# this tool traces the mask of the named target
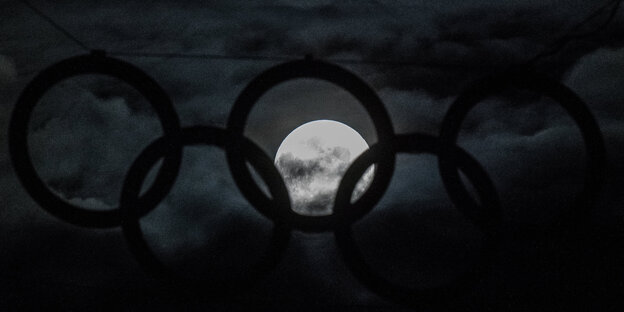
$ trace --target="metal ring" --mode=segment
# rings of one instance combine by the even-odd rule
[[[356,98],[366,110],[373,121],[377,134],[378,142],[388,142],[395,135],[390,118],[377,94],[364,82],[354,74],[336,65],[316,60],[307,59],[290,62],[278,65],[265,71],[250,82],[237,99],[228,118],[227,129],[239,135],[243,135],[248,115],[255,104],[262,95],[275,86],[286,81],[299,78],[313,78],[327,81],[342,87]],[[331,231],[344,225],[354,222],[357,217],[365,214],[373,208],[369,196],[366,191],[351,207],[357,213],[342,214],[335,211],[346,211],[341,209],[334,209],[333,215],[321,216],[303,216],[291,210],[287,212],[273,212],[262,209],[261,212],[271,218],[282,221],[299,230],[316,232]],[[228,164],[243,193],[252,194],[256,197],[264,196],[262,192],[252,178],[248,168],[244,165],[244,155],[237,154],[235,150],[227,151]],[[369,190],[375,187],[380,187],[389,182],[393,172],[395,160],[394,154],[389,154],[381,162],[385,165],[376,170]]]
[[[549,97],[558,102],[572,118],[579,128],[586,147],[587,159],[583,190],[577,195],[573,209],[570,214],[562,215],[558,221],[560,226],[566,227],[583,217],[587,209],[591,207],[603,183],[606,164],[606,154],[603,137],[597,122],[583,101],[571,90],[562,84],[534,73],[523,71],[516,71],[497,76],[487,78],[480,81],[460,95],[451,106],[443,119],[440,131],[440,143],[439,168],[443,182],[447,190],[454,190],[450,194],[454,202],[467,203],[471,206],[476,205],[461,180],[455,164],[456,156],[454,152],[456,143],[462,122],[472,108],[485,98],[503,90],[508,87],[515,87],[532,91]],[[554,225],[550,225],[550,230],[554,229]]]
[[[170,99],[164,90],[151,78],[145,73],[131,64],[115,59],[93,54],[69,58],[51,66],[40,73],[28,84],[18,99],[10,121],[9,130],[9,150],[11,159],[17,175],[22,185],[34,200],[44,209],[56,217],[73,224],[86,227],[103,228],[114,227],[120,225],[121,215],[118,208],[105,211],[96,211],[83,208],[67,202],[51,191],[35,170],[29,154],[28,143],[28,125],[35,106],[47,91],[60,81],[74,76],[86,74],[99,74],[111,76],[127,83],[141,93],[148,101],[157,114],[165,135],[169,135],[180,130],[179,120]],[[154,182],[141,198],[146,204],[160,202],[173,183],[180,165],[181,153],[167,154]],[[148,212],[142,211],[142,215]]]
[[[481,205],[467,208],[459,209],[471,221],[484,219],[496,221],[494,223],[476,222],[476,224],[483,233],[486,240],[480,252],[480,261],[468,271],[456,278],[449,284],[433,288],[423,289],[416,289],[396,284],[375,273],[366,261],[355,241],[351,228],[344,228],[335,232],[336,241],[340,251],[347,265],[358,280],[372,291],[394,302],[413,307],[421,307],[442,304],[455,296],[466,292],[469,288],[477,283],[489,270],[498,251],[499,245],[500,204],[495,187],[485,171],[477,161],[461,148],[455,146],[454,151],[457,168],[463,172],[474,186],[481,200]],[[370,166],[382,159],[384,154],[401,152],[414,153],[430,153],[438,155],[441,142],[437,137],[421,134],[406,134],[397,136],[389,146],[374,145],[358,157],[346,172],[338,191],[336,198],[336,206],[349,211],[349,199],[359,179]],[[378,191],[384,193],[386,189]],[[458,203],[454,203],[458,208]]]
[[[224,129],[209,127],[193,127],[182,129],[180,133],[167,137],[161,137],[148,146],[134,161],[126,176],[121,197],[122,225],[123,232],[130,249],[143,268],[163,281],[176,286],[182,286],[186,290],[191,289],[200,290],[216,297],[235,295],[237,291],[250,287],[262,276],[276,266],[288,244],[290,236],[290,229],[277,222],[274,226],[271,243],[262,259],[251,268],[244,280],[228,281],[204,281],[180,277],[173,273],[152,251],[145,239],[139,222],[140,216],[140,211],[152,211],[158,203],[147,203],[138,199],[143,183],[151,168],[162,158],[168,154],[181,149],[185,146],[203,144],[220,146],[226,150],[235,149],[240,149],[250,163],[257,171],[267,184],[272,197],[270,204],[275,207],[281,207],[285,210],[291,208],[286,187],[278,171],[274,166],[272,161],[261,149],[246,138],[234,135]]]

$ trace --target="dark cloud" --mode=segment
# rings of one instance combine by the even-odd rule
[[[0,56],[0,82],[4,83],[13,81],[16,77],[17,76],[17,72],[15,66],[15,65],[8,57],[1,55]]]
[[[49,91],[35,110],[29,138],[31,157],[36,168],[44,181],[67,198],[101,198],[108,206],[116,206],[123,179],[129,166],[143,148],[162,133],[156,115],[148,111],[149,107],[136,91],[127,86],[110,80],[106,83],[100,80],[99,85],[93,85],[87,78],[85,83],[72,79]],[[111,93],[111,89],[121,90]],[[99,77],[89,77],[94,80]]]
[[[604,48],[595,51],[578,60],[574,67],[567,74],[565,80],[566,84],[586,100],[593,112],[606,119],[611,119],[620,120],[623,118],[620,106],[624,99],[624,93],[619,82],[623,76],[622,71],[618,69],[624,65],[624,49],[617,49]]]

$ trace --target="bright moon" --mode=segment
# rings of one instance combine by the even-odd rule
[[[275,161],[276,166],[284,178],[288,190],[292,201],[292,207],[295,212],[304,215],[332,215],[332,208],[339,182],[353,160],[363,152],[368,149],[368,145],[358,132],[343,123],[330,120],[316,120],[302,125],[291,132],[282,142],[276,154]],[[365,173],[356,186],[351,200],[358,199],[370,184],[374,173],[374,168],[370,167]]]

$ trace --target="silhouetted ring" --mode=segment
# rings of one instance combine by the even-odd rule
[[[396,284],[375,273],[364,258],[354,238],[350,227],[340,229],[335,232],[336,241],[340,251],[347,265],[358,280],[370,290],[394,302],[414,307],[422,307],[432,305],[443,304],[460,294],[465,293],[481,279],[489,271],[498,251],[500,238],[499,227],[501,218],[500,205],[496,189],[485,171],[477,161],[461,148],[455,147],[454,152],[457,156],[455,166],[464,173],[475,188],[480,199],[481,205],[461,208],[462,203],[454,203],[465,216],[476,223],[484,235],[485,241],[480,253],[480,258],[471,269],[457,277],[449,284],[437,287],[424,289],[416,289]],[[350,195],[353,191],[359,179],[370,166],[376,163],[380,165],[379,160],[383,158],[383,153],[389,153],[388,146],[392,147],[390,152],[425,153],[439,154],[440,140],[432,136],[421,134],[406,134],[398,136],[387,146],[374,145],[358,157],[347,170],[339,187],[335,205],[341,209],[350,210]],[[480,222],[481,218],[493,222]],[[385,189],[377,191],[385,194]]]
[[[158,160],[171,153],[176,153],[185,146],[202,144],[219,146],[227,150],[238,149],[266,183],[272,198],[267,204],[282,210],[290,210],[288,192],[280,174],[275,167],[272,160],[257,146],[249,140],[223,129],[210,127],[197,126],[183,129],[179,133],[159,138],[142,151],[132,164],[126,176],[121,194],[122,230],[132,253],[145,270],[163,281],[177,287],[182,286],[185,290],[202,291],[203,296],[217,297],[235,295],[238,291],[251,286],[261,277],[276,266],[288,244],[290,236],[290,228],[286,227],[279,223],[275,223],[273,230],[271,243],[262,259],[252,267],[248,275],[244,280],[230,281],[202,281],[178,276],[162,262],[157,257],[152,251],[145,239],[139,221],[141,216],[140,211],[152,211],[158,203],[149,203],[139,200],[138,196],[140,192],[146,177]],[[250,202],[256,199],[247,198]]]
[[[249,113],[260,97],[266,92],[275,86],[286,81],[299,78],[312,78],[327,81],[343,88],[355,97],[367,111],[372,120],[376,130],[378,143],[389,142],[394,135],[393,127],[389,116],[377,94],[367,84],[354,74],[338,66],[321,61],[308,59],[289,62],[270,68],[251,81],[238,97],[229,116],[226,128],[237,134],[243,135]],[[269,206],[255,206],[267,217],[285,222],[289,225],[300,230],[309,231],[330,231],[353,222],[358,216],[362,216],[372,209],[371,200],[371,195],[366,192],[351,206],[354,211],[348,215],[334,212],[331,216],[306,216],[298,214],[292,210],[285,212],[271,210]],[[251,194],[255,197],[263,197],[263,193],[253,179],[248,168],[244,165],[244,156],[232,151],[227,151],[227,159],[233,175],[241,187],[241,191],[245,194]],[[395,154],[387,154],[381,162],[385,165],[375,171],[374,177],[368,189],[382,188],[389,183],[394,169]]]
[[[99,55],[91,54],[66,59],[49,67],[36,76],[26,87],[17,101],[9,126],[9,148],[11,159],[17,175],[21,183],[33,199],[44,209],[53,215],[65,221],[79,226],[103,228],[119,226],[121,216],[118,208],[105,211],[98,211],[90,210],[68,203],[51,191],[37,173],[30,158],[28,146],[28,125],[35,106],[47,91],[60,81],[74,76],[86,74],[99,74],[111,76],[127,83],[143,95],[148,101],[157,114],[165,135],[176,132],[180,129],[178,117],[166,92],[151,78],[145,73],[131,64],[115,59]],[[160,201],[167,193],[174,181],[180,165],[181,153],[173,153],[166,156],[155,180],[151,187],[140,199],[148,203],[155,203]]]
[[[560,217],[559,224],[564,225],[581,217],[592,204],[603,183],[606,163],[606,154],[603,137],[595,118],[582,100],[571,90],[559,82],[544,77],[534,73],[517,71],[498,76],[490,77],[478,82],[460,95],[450,107],[441,124],[440,135],[441,148],[439,158],[439,168],[444,186],[450,190],[456,190],[449,193],[454,202],[470,203],[470,207],[476,205],[461,180],[455,164],[455,146],[463,121],[471,109],[484,99],[509,87],[515,87],[532,91],[549,97],[558,102],[572,118],[579,128],[586,147],[587,157],[587,166],[584,179],[584,186],[575,201],[573,212]]]

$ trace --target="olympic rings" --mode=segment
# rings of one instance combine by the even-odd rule
[[[439,137],[415,133],[396,135],[388,113],[374,90],[354,74],[336,65],[309,59],[285,63],[268,69],[251,81],[238,97],[228,118],[226,129],[202,126],[181,129],[178,117],[168,96],[157,83],[140,70],[128,63],[94,54],[75,57],[60,62],[43,71],[26,87],[18,100],[10,122],[9,133],[10,155],[20,182],[35,201],[49,213],[72,224],[90,227],[121,227],[132,253],[148,272],[175,286],[188,286],[218,296],[227,296],[248,287],[277,265],[289,241],[292,229],[315,232],[333,231],[342,256],[357,279],[370,290],[394,302],[415,307],[447,303],[450,297],[466,292],[488,272],[498,251],[501,237],[501,208],[497,192],[487,173],[476,160],[456,144],[462,121],[473,107],[483,99],[507,87],[517,87],[545,95],[559,102],[578,125],[586,146],[587,162],[584,187],[568,220],[560,225],[567,225],[583,216],[591,206],[604,180],[606,153],[601,131],[588,108],[574,92],[560,83],[529,72],[512,71],[482,80],[461,94],[449,109],[442,122]],[[37,174],[30,160],[27,141],[28,123],[34,107],[47,90],[63,79],[86,73],[104,74],[123,80],[138,90],[154,107],[165,134],[145,148],[132,164],[124,180],[119,207],[111,211],[90,211],[69,204],[51,192]],[[146,242],[139,224],[140,218],[155,208],[168,194],[179,171],[184,146],[197,144],[214,145],[224,149],[233,179],[243,195],[255,209],[274,223],[271,243],[264,255],[243,280],[229,281],[201,281],[178,277],[157,258]],[[293,211],[284,181],[271,160],[257,145],[243,135],[248,116],[254,105],[263,94],[281,82],[298,78],[311,78],[325,80],[343,88],[359,100],[370,116],[376,129],[378,142],[357,158],[347,170],[339,186],[334,203],[334,214],[327,216],[302,216]],[[451,200],[458,210],[482,232],[485,238],[478,263],[468,272],[463,273],[446,285],[429,289],[418,289],[393,283],[373,271],[364,258],[352,234],[351,225],[372,210],[386,191],[394,172],[396,153],[432,153],[438,157],[440,175]],[[371,165],[377,166],[372,183],[358,200],[350,202],[355,185]],[[160,158],[163,163],[153,184],[143,195],[139,195],[146,175]],[[255,168],[268,187],[270,197],[263,192],[251,176],[247,162]],[[476,190],[479,200],[473,199],[460,179],[459,171],[464,173]]]
[[[439,158],[439,168],[442,180],[448,190],[455,190],[449,193],[454,203],[465,203],[461,207],[473,210],[476,204],[469,194],[461,180],[455,164],[457,160],[454,153],[458,136],[462,122],[471,109],[484,99],[508,87],[516,87],[536,92],[554,99],[567,111],[579,128],[586,147],[587,164],[583,189],[576,199],[573,211],[565,216],[560,216],[559,225],[567,225],[582,218],[592,204],[603,182],[606,164],[606,151],[601,131],[595,119],[583,101],[572,91],[562,84],[531,72],[523,71],[516,71],[509,73],[487,78],[480,81],[460,95],[450,107],[442,122],[439,138],[441,143]],[[495,220],[483,220],[479,222],[491,223]]]
[[[144,181],[150,170],[158,160],[171,153],[177,153],[183,146],[202,144],[215,145],[227,149],[240,149],[250,163],[266,182],[272,197],[270,204],[281,209],[290,209],[290,203],[286,187],[279,173],[271,160],[261,149],[246,138],[235,136],[223,129],[208,127],[183,128],[178,134],[167,137],[162,137],[151,144],[135,159],[125,178],[121,200],[121,207],[123,219],[122,229],[131,250],[141,265],[149,272],[167,282],[180,286],[192,286],[205,291],[209,291],[211,295],[220,296],[232,295],[237,291],[252,286],[255,281],[272,268],[279,262],[280,256],[287,246],[290,236],[290,230],[277,222],[274,227],[271,244],[266,254],[251,270],[244,280],[232,281],[215,281],[211,282],[180,278],[156,258],[145,240],[139,223],[140,211],[152,211],[157,204],[148,203],[140,201],[138,197]],[[154,206],[144,206],[149,204]]]
[[[395,284],[376,274],[365,260],[353,236],[351,228],[346,228],[335,231],[335,238],[340,251],[348,266],[358,280],[376,293],[395,302],[415,307],[431,304],[438,304],[459,294],[475,284],[487,273],[498,250],[499,233],[498,224],[485,224],[477,221],[474,224],[492,226],[487,228],[479,228],[483,231],[485,238],[485,243],[481,251],[480,261],[470,270],[458,277],[451,284],[428,289],[415,289]],[[440,150],[440,142],[438,138],[422,134],[408,134],[406,135],[397,135],[391,143],[385,146],[375,145],[356,158],[345,174],[339,187],[335,202],[335,207],[347,210],[351,209],[349,199],[359,179],[369,167],[382,159],[384,153],[388,153],[387,147],[391,147],[391,153],[403,152],[414,153],[430,153],[437,155]],[[454,152],[457,157],[457,168],[463,172],[475,187],[482,203],[478,212],[465,216],[475,222],[475,216],[486,216],[490,219],[500,221],[500,204],[495,187],[485,171],[474,158],[459,147],[455,147]],[[467,212],[461,209],[462,214]],[[380,192],[385,194],[385,189]]]
[[[270,68],[251,81],[238,97],[231,111],[226,128],[239,135],[243,135],[248,116],[253,106],[262,95],[275,86],[285,81],[300,78],[313,78],[328,81],[343,88],[354,96],[367,111],[374,124],[379,142],[389,142],[394,135],[393,127],[389,116],[377,94],[364,82],[354,74],[338,66],[317,60],[305,59],[286,63]],[[306,216],[298,214],[292,210],[275,216],[276,220],[281,220],[300,230],[315,232],[330,231],[353,222],[358,216],[362,216],[373,207],[371,197],[373,193],[366,191],[356,202],[351,209],[357,213],[335,213],[325,216]],[[257,194],[256,198],[264,195],[253,180],[247,167],[242,165],[244,158],[233,151],[227,151],[227,159],[234,177],[242,187],[243,193]],[[383,188],[389,183],[394,169],[395,158],[393,154],[387,154],[381,162],[383,166],[376,170],[371,185],[368,189]],[[269,216],[269,212],[261,211],[265,215]],[[374,193],[381,197],[382,194]]]
[[[65,201],[49,189],[36,172],[29,154],[28,143],[28,125],[35,106],[47,91],[60,81],[74,76],[86,74],[101,74],[111,76],[127,83],[141,93],[153,107],[159,119],[165,136],[179,131],[180,126],[178,116],[167,93],[151,78],[141,70],[128,63],[96,54],[91,54],[69,58],[51,66],[40,73],[28,84],[18,99],[10,121],[8,134],[9,138],[9,152],[16,173],[21,183],[32,198],[44,209],[53,215],[65,221],[80,226],[100,228],[116,227],[120,225],[121,216],[118,208],[105,211],[97,211],[81,208]],[[141,198],[148,206],[161,201],[173,183],[181,161],[181,153],[173,153],[166,156],[153,185]],[[140,211],[143,216],[148,211]]]

